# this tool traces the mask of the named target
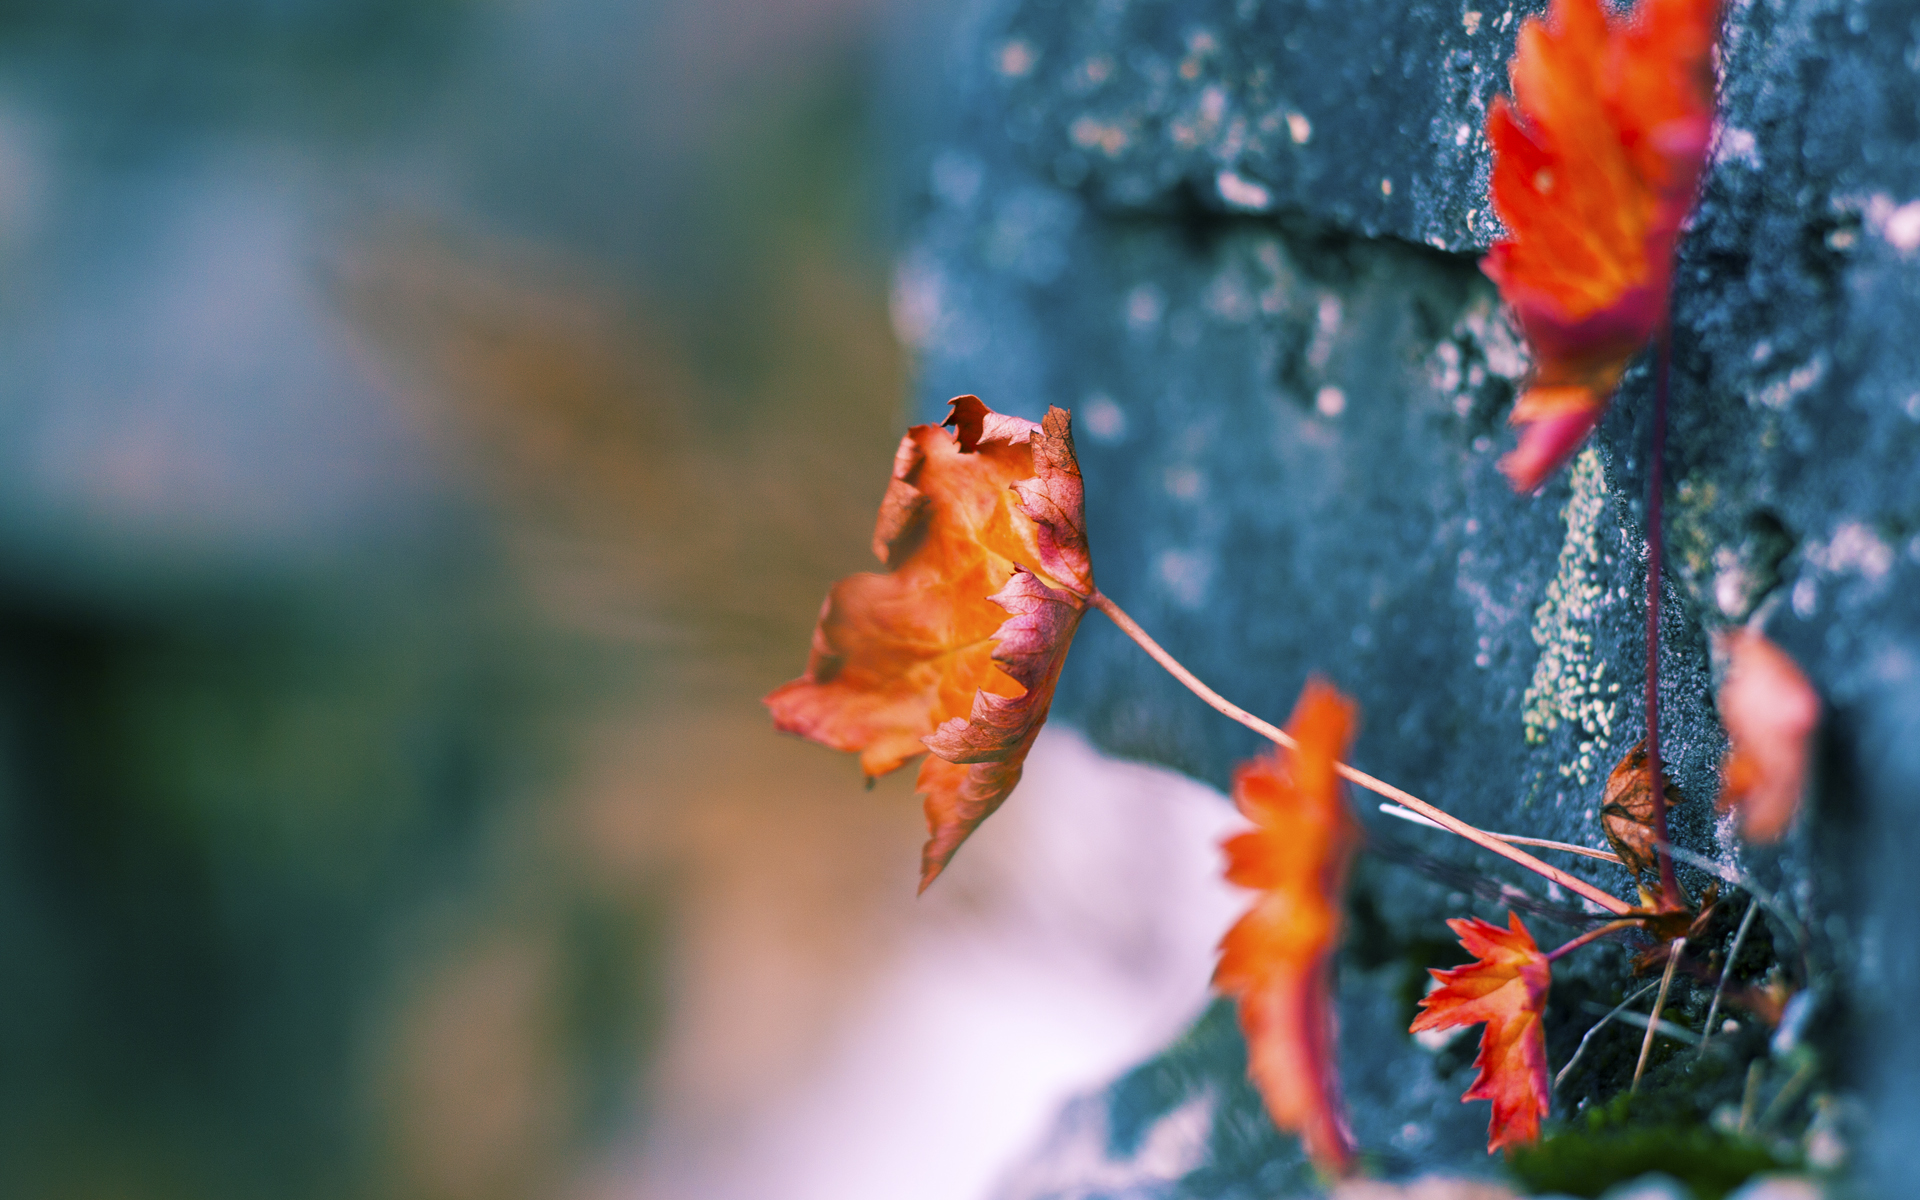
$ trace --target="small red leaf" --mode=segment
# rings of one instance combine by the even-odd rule
[[[1472,917],[1447,922],[1477,961],[1455,969],[1429,971],[1441,985],[1420,1001],[1423,1010],[1411,1025],[1412,1032],[1486,1023],[1475,1064],[1479,1073],[1462,1100],[1490,1100],[1493,1105],[1488,1151],[1538,1140],[1540,1120],[1551,1110],[1543,1018],[1551,976],[1550,965],[1515,913],[1511,914],[1508,930]]]
[[[1805,789],[1811,741],[1822,707],[1810,683],[1794,661],[1761,633],[1743,629],[1721,635],[1721,646],[1730,656],[1728,671],[1718,696],[1718,706],[1731,743],[1723,768],[1723,784],[1718,803],[1719,811],[1737,810],[1742,835],[1755,843],[1779,841],[1794,821]]]
[[[1495,157],[1490,184],[1492,204],[1512,236],[1494,246],[1482,265],[1512,307],[1535,355],[1535,372],[1511,417],[1524,428],[1519,448],[1501,463],[1517,490],[1533,490],[1571,456],[1601,416],[1627,364],[1666,319],[1673,252],[1705,163],[1713,116],[1712,50],[1719,20],[1719,0],[1643,0],[1631,18],[1612,17],[1602,0],[1553,0],[1546,17],[1523,21],[1510,69],[1514,100],[1495,98],[1486,129]]]
[[[1341,913],[1348,866],[1359,832],[1342,795],[1335,768],[1352,740],[1355,706],[1330,685],[1316,678],[1307,683],[1288,725],[1299,749],[1274,753],[1240,765],[1234,776],[1234,800],[1254,828],[1225,842],[1228,881],[1258,891],[1252,908],[1226,933],[1214,979],[1216,988],[1236,998],[1249,1053],[1249,1071],[1278,1127],[1298,1133],[1312,1159],[1324,1172],[1342,1174],[1350,1167],[1354,1143],[1344,1112],[1335,1063],[1330,987],[1331,959],[1341,937]]]

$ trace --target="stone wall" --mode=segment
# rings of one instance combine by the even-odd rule
[[[911,217],[896,276],[895,321],[918,352],[920,413],[963,391],[1031,417],[1055,403],[1075,410],[1100,584],[1203,677],[1256,712],[1283,717],[1308,672],[1324,672],[1364,705],[1355,762],[1485,827],[1592,844],[1602,782],[1643,729],[1645,427],[1651,363],[1636,364],[1590,448],[1538,496],[1514,496],[1496,468],[1526,354],[1475,260],[1499,231],[1487,210],[1484,122],[1522,19],[1545,5],[1494,0],[971,0],[940,31],[944,71],[902,89],[902,111],[926,113],[907,151]],[[1722,125],[1675,282],[1662,728],[1683,805],[1675,837],[1773,888],[1805,927],[1810,1031],[1828,1115],[1860,1096],[1874,1117],[1851,1150],[1888,1184],[1920,1177],[1920,1039],[1895,1002],[1919,983],[1920,626],[1920,413],[1920,15],[1899,0],[1734,0],[1722,44]],[[1362,858],[1341,985],[1343,1069],[1360,1139],[1386,1174],[1483,1165],[1485,1106],[1463,1106],[1472,1039],[1434,1053],[1404,1033],[1446,914],[1498,915],[1511,900],[1549,929],[1573,904],[1479,854],[1360,806],[1375,853]],[[1055,1144],[1100,1144],[1111,1176],[1138,1186],[1075,1191],[1042,1165],[1014,1195],[1272,1196],[1311,1184],[1292,1142],[1272,1132],[1244,1083],[1232,1020],[1217,1010],[1158,1062],[1064,1115]],[[1721,750],[1708,632],[1755,616],[1812,676],[1828,707],[1809,816],[1781,850],[1737,851],[1712,816]],[[1255,740],[1202,706],[1098,621],[1083,634],[1056,710],[1114,753],[1169,763],[1220,785]],[[1549,1052],[1557,1066],[1626,976],[1619,956],[1604,952],[1556,974]],[[1206,1131],[1200,1157],[1148,1164],[1155,1123],[1176,1118]],[[1561,1094],[1557,1115],[1611,1087],[1604,1062]],[[1788,1048],[1756,1038],[1743,1052],[1784,1073]],[[1739,1080],[1673,1077],[1708,1103]],[[1619,869],[1596,863],[1582,873],[1617,892],[1629,885]]]

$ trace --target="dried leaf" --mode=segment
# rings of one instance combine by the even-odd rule
[[[923,852],[921,890],[938,875],[959,845],[1012,791],[1048,710],[1063,659],[1093,587],[1085,534],[1083,489],[1065,409],[1050,409],[1042,425],[992,412],[973,395],[956,398],[945,426],[914,426],[902,439],[876,524],[873,550],[889,572],[856,574],[836,583],[822,608],[806,673],[766,697],[778,729],[857,754],[868,777],[889,773],[931,749],[918,778],[931,834]]]
[[[1648,776],[1648,761],[1645,740],[1641,739],[1612,771],[1606,785],[1600,818],[1605,836],[1615,852],[1636,877],[1658,873],[1657,838],[1653,822],[1655,816]],[[1666,803],[1670,810],[1682,801],[1671,780],[1663,780]]]
[[[1232,789],[1237,807],[1255,826],[1225,842],[1228,882],[1258,891],[1253,907],[1226,933],[1214,979],[1216,988],[1235,997],[1249,1050],[1249,1071],[1278,1127],[1298,1133],[1314,1163],[1331,1175],[1346,1171],[1355,1145],[1345,1117],[1335,1065],[1330,990],[1331,959],[1341,935],[1341,910],[1348,866],[1359,831],[1342,795],[1335,767],[1350,743],[1356,715],[1354,704],[1317,677],[1307,683],[1288,725],[1300,748],[1284,754],[1280,750],[1239,766]]]
[[[1493,1105],[1488,1151],[1538,1140],[1540,1120],[1550,1112],[1550,1093],[1543,1018],[1551,977],[1551,966],[1515,913],[1510,915],[1508,930],[1472,917],[1447,922],[1477,961],[1455,969],[1429,971],[1441,985],[1420,1001],[1423,1010],[1410,1027],[1412,1032],[1486,1023],[1475,1065],[1479,1073],[1462,1100],[1490,1100]]]
[[[1723,784],[1718,803],[1719,811],[1737,810],[1743,836],[1752,842],[1777,842],[1792,825],[1805,789],[1812,737],[1822,711],[1816,692],[1794,661],[1761,633],[1743,629],[1722,635],[1720,642],[1730,661],[1717,704],[1731,743],[1723,768]]]
[[[1535,372],[1511,417],[1523,429],[1520,446],[1501,463],[1517,490],[1533,490],[1569,458],[1597,422],[1629,361],[1664,322],[1674,248],[1704,167],[1713,121],[1712,49],[1718,30],[1720,0],[1643,0],[1631,18],[1613,17],[1601,0],[1553,0],[1546,18],[1523,21],[1510,71],[1514,99],[1495,98],[1486,133],[1495,153],[1490,199],[1512,236],[1494,246],[1482,265],[1511,306],[1534,352]]]

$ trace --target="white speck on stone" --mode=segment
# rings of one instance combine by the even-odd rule
[[[1305,115],[1298,112],[1290,112],[1286,118],[1290,136],[1294,144],[1305,145],[1309,140],[1312,133],[1312,127],[1310,121]]]
[[[1323,370],[1330,359],[1341,324],[1343,308],[1340,297],[1332,292],[1323,292],[1318,299],[1316,309],[1315,332],[1307,351],[1306,357],[1309,364],[1316,371]]]
[[[1456,146],[1465,146],[1471,137],[1471,127],[1466,124],[1461,124],[1456,129],[1454,138]]]
[[[1151,283],[1142,283],[1128,293],[1126,301],[1126,320],[1130,328],[1136,332],[1147,332],[1158,324],[1165,311],[1165,298],[1160,289]]]
[[[1038,62],[1037,53],[1029,43],[1021,39],[1011,39],[1000,46],[996,58],[997,68],[1001,74],[1010,78],[1020,78],[1029,74]]]
[[[1912,201],[1898,208],[1888,217],[1883,230],[1883,235],[1889,243],[1905,255],[1920,247],[1920,201]]]
[[[1755,344],[1751,355],[1752,361],[1756,364],[1763,364],[1771,357],[1773,350],[1770,340],[1762,339]]]
[[[1260,183],[1249,180],[1229,169],[1222,169],[1216,176],[1216,186],[1223,201],[1231,207],[1254,211],[1264,211],[1272,207],[1272,195],[1270,189]]]
[[[1458,391],[1463,380],[1461,351],[1457,343],[1451,340],[1443,340],[1436,345],[1428,366],[1428,380],[1435,390],[1445,394],[1450,394]],[[1471,406],[1471,398],[1467,396],[1468,411]],[[1460,411],[1457,403],[1455,411]]]
[[[1785,376],[1750,395],[1750,401],[1775,410],[1783,409],[1798,396],[1812,388],[1824,378],[1828,367],[1827,356],[1822,351],[1809,361],[1794,369]]]
[[[1483,300],[1470,307],[1455,328],[1454,337],[1471,336],[1479,346],[1487,369],[1504,379],[1514,381],[1525,375],[1530,367],[1530,360],[1524,343],[1513,326],[1505,308]]]
[[[1209,84],[1201,93],[1199,106],[1201,119],[1209,126],[1217,126],[1225,114],[1228,100],[1226,90],[1218,84]]]
[[[1482,20],[1482,15],[1479,11],[1468,10],[1462,14],[1462,25],[1467,35],[1471,36],[1477,33]]]
[[[1069,136],[1075,145],[1083,149],[1098,150],[1110,158],[1118,157],[1132,141],[1128,130],[1119,123],[1101,121],[1091,116],[1083,115],[1075,120],[1069,128]]]
[[[1214,570],[1214,563],[1211,555],[1202,552],[1170,549],[1162,552],[1157,558],[1157,571],[1160,581],[1177,604],[1189,610],[1198,610],[1205,602]]]
[[[1795,585],[1791,594],[1791,602],[1795,614],[1803,620],[1811,618],[1817,609],[1817,586],[1811,577],[1800,579]]]
[[[1715,163],[1737,162],[1754,169],[1761,168],[1761,161],[1757,148],[1757,140],[1751,131],[1731,126],[1722,126],[1718,131],[1712,154]]]
[[[1862,522],[1848,522],[1839,526],[1825,545],[1815,544],[1806,548],[1805,555],[1813,564],[1833,573],[1855,573],[1870,581],[1879,581],[1890,569],[1895,557],[1895,551]]]
[[[1095,393],[1084,401],[1081,409],[1085,427],[1095,441],[1111,444],[1119,441],[1125,436],[1127,424],[1125,413],[1116,402],[1104,393]]]
[[[1392,181],[1388,178],[1383,177],[1380,182],[1380,191],[1384,197],[1390,197],[1393,193],[1393,188]]]
[[[1836,207],[1861,212],[1868,228],[1905,257],[1920,248],[1920,199],[1898,204],[1887,193],[1876,193],[1861,201],[1858,197],[1842,198],[1836,201]]]
[[[1347,402],[1346,396],[1342,389],[1329,385],[1318,389],[1315,398],[1315,410],[1325,417],[1337,418],[1345,411]]]
[[[1593,632],[1608,591],[1599,579],[1603,559],[1598,542],[1599,521],[1606,508],[1607,487],[1597,451],[1588,446],[1575,460],[1569,477],[1573,492],[1563,513],[1566,529],[1555,576],[1534,615],[1531,635],[1541,651],[1523,699],[1523,724],[1526,743],[1538,746],[1563,722],[1576,730],[1578,752],[1574,760],[1559,767],[1562,776],[1573,776],[1584,787],[1606,763],[1619,706],[1607,687],[1607,662],[1598,656]]]
[[[1514,12],[1510,9],[1503,14],[1498,27],[1503,30],[1508,27],[1512,20]]]
[[[1736,553],[1728,547],[1719,547],[1714,554],[1716,570],[1713,580],[1713,591],[1716,605],[1724,616],[1734,621],[1742,618],[1748,609],[1753,587],[1750,575]]]

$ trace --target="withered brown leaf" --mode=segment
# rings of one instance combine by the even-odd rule
[[[1636,878],[1658,872],[1657,841],[1654,825],[1655,813],[1647,769],[1648,759],[1645,740],[1641,739],[1612,771],[1607,782],[1600,814],[1602,829],[1611,847]],[[1667,806],[1670,810],[1682,801],[1671,780],[1663,780]]]

